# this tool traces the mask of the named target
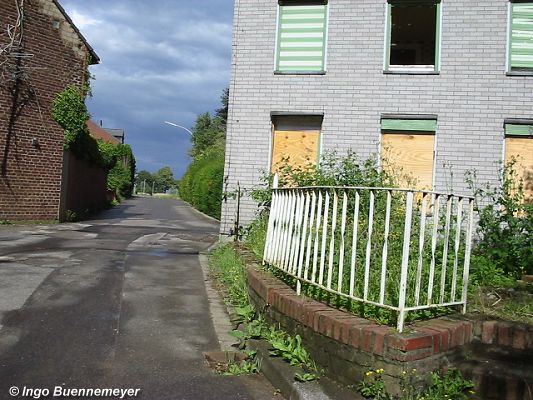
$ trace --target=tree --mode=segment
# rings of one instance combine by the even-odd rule
[[[173,173],[169,166],[165,166],[160,169],[154,174],[155,186],[157,192],[165,192],[169,189],[175,186],[175,181]]]
[[[201,157],[209,147],[224,139],[225,135],[225,132],[221,125],[220,120],[211,116],[209,111],[198,116],[193,130],[192,141],[193,145],[189,155],[195,159]]]
[[[154,178],[152,174],[148,171],[144,170],[141,170],[137,175],[136,182],[137,188],[137,192],[141,191],[144,192],[150,192],[151,194],[152,186],[153,181],[154,183]]]
[[[225,88],[220,98],[222,104],[221,108],[216,109],[216,113],[215,117],[219,120],[221,125],[224,129],[225,130],[227,122],[229,106],[229,88]]]

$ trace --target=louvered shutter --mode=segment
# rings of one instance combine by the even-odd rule
[[[533,69],[533,2],[518,2],[512,3],[511,30],[511,35],[510,64],[511,70],[515,69]]]
[[[276,65],[276,70],[282,72],[320,72],[324,71],[325,65],[326,33],[327,17],[327,5],[322,4],[318,5],[281,5],[279,11],[279,16]]]

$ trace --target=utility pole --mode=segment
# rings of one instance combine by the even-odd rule
[[[152,197],[154,194],[154,189],[155,181],[153,181],[152,184]]]
[[[146,180],[143,180],[143,194],[147,193],[146,192]]]

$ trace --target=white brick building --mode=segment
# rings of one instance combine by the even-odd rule
[[[270,170],[281,146],[290,156],[297,143],[308,140],[304,147],[311,159],[329,149],[344,151],[351,148],[363,159],[373,153],[382,154],[386,146],[400,146],[397,161],[426,187],[439,191],[465,192],[464,171],[476,169],[481,181],[497,182],[502,161],[512,153],[520,152],[530,168],[527,185],[533,185],[533,79],[533,1],[486,0],[482,1],[452,0],[369,0],[291,1],[235,0],[232,73],[225,170],[225,190],[234,191],[239,183],[244,190],[258,185],[262,170]],[[221,233],[230,233],[236,217],[236,201],[229,198],[223,205]],[[240,223],[246,225],[258,207],[245,196],[241,202]]]

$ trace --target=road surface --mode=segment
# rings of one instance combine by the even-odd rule
[[[0,226],[0,399],[23,398],[36,398],[37,390],[53,399],[54,391],[70,394],[70,398],[98,398],[102,397],[76,393],[78,389],[122,389],[119,395],[105,398],[134,398],[154,400],[175,399],[234,399],[273,398],[273,389],[261,380],[216,375],[204,365],[202,352],[218,350],[219,346],[210,313],[203,276],[198,259],[198,252],[206,249],[218,239],[218,223],[198,213],[183,202],[176,200],[138,197],[127,201],[87,222],[39,226]]]

